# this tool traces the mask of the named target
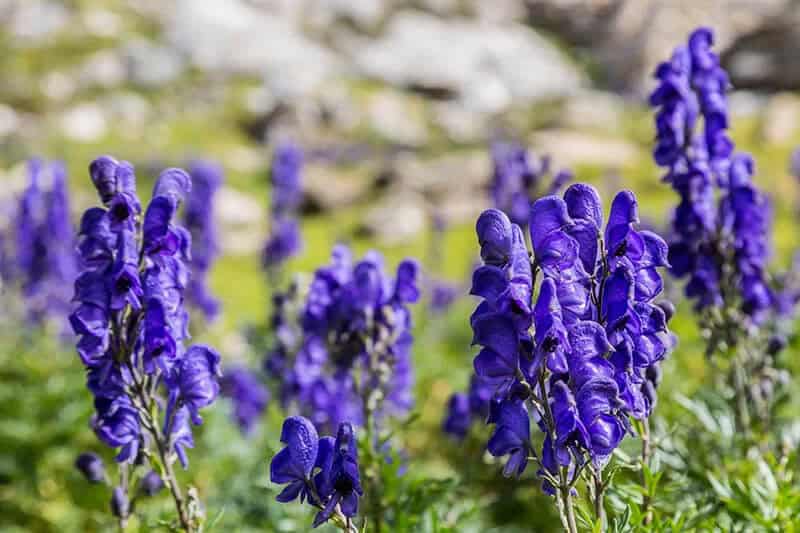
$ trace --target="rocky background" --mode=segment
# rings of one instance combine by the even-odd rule
[[[732,74],[734,115],[755,121],[760,141],[788,144],[795,136],[800,112],[800,100],[788,92],[800,86],[800,63],[795,59],[800,39],[800,3],[787,0],[161,0],[98,1],[0,0],[0,67],[0,161],[7,170],[0,196],[12,194],[21,183],[19,162],[34,153],[68,160],[75,183],[83,183],[86,161],[101,151],[133,160],[143,174],[199,154],[220,159],[232,176],[223,194],[219,213],[231,237],[224,239],[229,252],[252,253],[260,246],[266,218],[261,193],[269,157],[268,144],[287,137],[298,141],[309,153],[306,213],[333,213],[369,202],[358,229],[388,244],[405,242],[427,227],[433,214],[456,223],[469,221],[487,202],[483,189],[490,173],[486,144],[494,139],[512,137],[529,143],[537,152],[550,154],[558,167],[587,168],[606,177],[647,164],[650,130],[645,108],[651,73],[660,58],[698,24],[712,24]],[[647,171],[655,184],[657,173],[651,165]]]

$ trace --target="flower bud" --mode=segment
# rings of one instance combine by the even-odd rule
[[[674,315],[675,311],[675,306],[671,301],[667,300],[663,300],[657,304],[662,310],[664,312],[666,321],[669,322]]]
[[[123,519],[128,517],[130,512],[130,503],[127,495],[121,487],[115,487],[113,490],[110,506],[113,515],[119,518]]]
[[[140,480],[140,489],[142,493],[148,496],[153,496],[159,493],[164,488],[164,484],[162,479],[155,471],[151,470]]]
[[[105,479],[105,473],[103,461],[98,455],[90,452],[86,452],[79,455],[75,462],[75,466],[90,483],[102,483]]]
[[[785,348],[787,344],[787,340],[784,336],[780,335],[773,335],[770,339],[768,343],[766,351],[768,355],[774,356],[778,354]]]

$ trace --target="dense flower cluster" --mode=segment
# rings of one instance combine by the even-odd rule
[[[508,142],[496,142],[491,147],[491,156],[493,164],[493,171],[490,186],[490,193],[495,207],[506,213],[513,222],[525,229],[528,223],[528,212],[532,200],[546,194],[555,194],[568,182],[572,179],[571,173],[563,170],[555,174],[549,183],[544,183],[551,171],[549,157],[537,157],[520,144]]]
[[[71,286],[77,274],[77,258],[74,250],[75,238],[70,213],[65,168],[61,162],[45,163],[38,159],[31,159],[28,163],[28,185],[20,197],[16,211],[13,215],[14,248],[4,263],[4,277],[19,284],[24,296],[28,318],[37,324],[48,316],[64,317],[70,310]]]
[[[303,154],[299,147],[293,144],[287,143],[278,146],[274,152],[270,176],[272,187],[271,210],[271,233],[264,248],[262,256],[263,263],[266,268],[273,268],[282,264],[300,251],[302,245],[299,225],[295,215],[302,199],[302,179]]]
[[[280,439],[286,446],[273,457],[270,466],[270,479],[274,483],[287,485],[277,497],[278,501],[284,503],[300,498],[301,503],[305,501],[319,510],[312,524],[316,527],[332,518],[339,519],[346,530],[351,530],[350,520],[358,514],[359,497],[363,495],[360,480],[357,443],[352,425],[346,422],[339,424],[336,438],[328,436],[320,438],[313,424],[303,417],[291,416],[284,421]]]
[[[773,304],[773,296],[766,279],[766,264],[769,257],[771,212],[769,201],[753,184],[754,162],[748,154],[734,153],[735,146],[727,134],[728,124],[726,92],[729,82],[716,54],[712,51],[713,35],[710,29],[700,27],[690,35],[687,45],[676,48],[671,59],[659,65],[655,74],[659,84],[650,97],[650,104],[657,108],[655,162],[668,170],[664,178],[681,197],[673,217],[669,254],[672,272],[678,277],[687,277],[686,295],[695,300],[698,310],[726,305],[737,306],[756,323],[760,322]]]
[[[417,263],[408,259],[401,262],[393,279],[385,274],[382,257],[376,252],[368,252],[364,258],[354,264],[349,248],[338,244],[333,251],[330,264],[317,270],[309,286],[297,319],[282,312],[297,309],[286,300],[280,299],[273,325],[276,329],[277,347],[269,354],[265,367],[280,385],[280,396],[284,404],[293,404],[318,427],[336,428],[344,420],[361,426],[368,414],[374,415],[373,420],[387,414],[402,414],[411,407],[413,372],[410,353],[412,343],[410,311],[408,305],[419,299]]]
[[[219,253],[217,229],[214,218],[214,196],[223,182],[223,171],[218,165],[209,161],[194,161],[189,169],[193,187],[187,197],[184,213],[184,222],[191,235],[192,242],[191,257],[191,277],[186,292],[187,300],[203,312],[207,320],[213,320],[219,312],[220,302],[212,295],[208,286],[208,274]]]
[[[533,249],[533,265],[522,230],[498,209],[487,210],[479,217],[476,227],[484,264],[474,272],[472,293],[483,299],[471,318],[475,343],[483,347],[473,362],[476,374],[492,387],[487,422],[496,426],[487,446],[493,456],[509,455],[504,474],[517,476],[525,470],[530,456],[538,457],[546,491],[553,491],[562,466],[572,472],[588,460],[600,468],[628,431],[629,417],[645,418],[654,406],[657,367],[673,344],[663,307],[653,303],[663,286],[657,267],[667,266],[667,244],[653,232],[637,230],[637,203],[632,193],[623,190],[614,199],[604,233],[602,209],[598,193],[590,186],[578,183],[568,188],[563,197],[547,196],[534,203],[530,210],[530,236]],[[531,415],[545,435],[541,452],[534,451],[530,433]],[[543,277],[533,304],[534,278],[540,271]],[[456,408],[464,410],[464,399],[455,400]]]
[[[156,181],[152,200],[143,215],[136,189],[134,170],[130,163],[103,156],[90,165],[91,178],[104,206],[90,208],[83,214],[78,243],[82,270],[75,284],[76,307],[69,319],[78,338],[77,351],[86,368],[88,387],[94,396],[95,414],[92,424],[97,436],[109,446],[121,449],[117,457],[118,462],[134,462],[140,448],[155,438],[170,452],[174,451],[184,467],[188,464],[185,448],[193,446],[190,423],[201,424],[199,410],[211,404],[218,394],[219,356],[213,349],[198,344],[185,349],[184,343],[188,336],[188,315],[183,306],[183,293],[189,278],[187,265],[191,243],[188,230],[173,223],[180,201],[191,189],[190,177],[180,169],[166,169]],[[157,394],[162,385],[168,395],[164,402]]]

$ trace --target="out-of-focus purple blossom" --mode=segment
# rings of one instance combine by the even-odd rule
[[[726,94],[729,84],[728,77],[712,49],[714,32],[707,28],[699,28],[691,34],[687,44],[676,48],[671,59],[659,65],[655,73],[658,85],[650,97],[650,104],[658,110],[655,117],[657,143],[654,153],[655,162],[668,170],[663,180],[671,185],[681,198],[674,212],[669,248],[669,260],[673,274],[678,277],[687,277],[686,295],[695,301],[697,310],[736,305],[755,324],[761,323],[775,306],[776,298],[767,282],[766,264],[770,254],[771,209],[767,199],[751,181],[756,167],[748,154],[734,153],[735,147],[727,132],[729,124]],[[733,301],[733,293],[742,296]]]
[[[69,210],[69,202],[64,165],[59,162],[46,163],[38,159],[31,159],[28,164],[29,184],[20,197],[14,219],[16,265],[14,269],[3,260],[6,280],[16,279],[22,288],[29,320],[39,323],[49,316],[62,317],[69,311],[71,294],[70,287],[77,275],[74,233]]]
[[[163,490],[165,485],[162,479],[157,472],[151,470],[145,474],[140,481],[139,486],[141,492],[146,495],[151,497],[154,496]]]
[[[430,309],[435,313],[444,313],[455,302],[462,293],[461,287],[454,283],[441,280],[431,280],[430,287]]]
[[[262,254],[262,264],[269,269],[278,267],[301,250],[302,244],[299,225],[296,218],[298,208],[302,199],[302,178],[303,156],[301,149],[297,145],[290,143],[284,143],[277,146],[274,152],[270,174],[270,179],[272,187],[271,208],[271,232]]]
[[[317,270],[301,301],[288,306],[289,298],[279,298],[273,323],[276,329],[276,342],[265,363],[268,373],[278,382],[282,404],[293,404],[319,428],[335,428],[344,421],[359,425],[364,421],[364,398],[373,394],[377,395],[374,420],[408,411],[412,405],[413,367],[411,360],[411,318],[409,306],[419,298],[419,269],[415,261],[405,260],[399,264],[395,276],[389,277],[384,270],[382,257],[376,252],[368,252],[361,261],[353,263],[349,249],[341,244],[334,248],[330,264]]]
[[[192,189],[187,198],[184,214],[184,222],[191,235],[192,243],[190,267],[192,272],[190,281],[186,291],[188,300],[203,312],[207,320],[213,320],[218,315],[220,304],[218,299],[213,296],[208,285],[208,275],[219,254],[218,232],[214,216],[214,202],[215,194],[224,181],[223,171],[218,164],[208,161],[199,160],[191,163],[189,169],[192,180]]]
[[[495,142],[490,149],[493,165],[493,172],[490,187],[490,191],[494,206],[507,214],[511,221],[524,229],[527,227],[529,210],[532,201],[545,194],[555,194],[573,177],[569,171],[559,171],[551,180],[549,176],[551,172],[549,157],[537,157],[521,144],[510,142]],[[551,183],[545,183],[549,178]]]
[[[97,454],[90,452],[80,453],[75,462],[75,466],[89,483],[102,483],[106,478],[105,469],[103,461]]]
[[[222,394],[231,399],[234,409],[234,418],[244,434],[250,433],[266,408],[269,400],[269,392],[253,372],[243,367],[236,367],[227,370],[222,382]]]

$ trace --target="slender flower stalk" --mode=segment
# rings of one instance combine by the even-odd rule
[[[192,246],[190,263],[191,277],[186,292],[188,301],[202,311],[208,321],[214,320],[220,312],[220,302],[211,292],[208,286],[208,275],[219,254],[218,232],[214,217],[214,198],[224,179],[221,167],[213,162],[197,160],[191,163],[189,169],[192,182],[192,189],[188,195],[184,212],[184,223],[191,235]]]
[[[78,246],[82,270],[75,284],[75,309],[69,318],[77,338],[77,352],[87,371],[87,385],[94,397],[95,414],[91,423],[99,439],[111,447],[120,449],[116,459],[119,464],[120,482],[114,490],[112,509],[123,525],[132,509],[130,498],[138,472],[146,463],[156,470],[172,494],[181,529],[190,532],[202,529],[203,516],[192,490],[184,492],[175,476],[174,464],[177,459],[185,469],[189,466],[186,448],[194,447],[191,426],[203,423],[198,410],[211,404],[219,393],[220,357],[212,348],[202,345],[184,346],[188,333],[188,314],[183,307],[183,292],[187,284],[190,238],[188,231],[173,222],[182,199],[191,188],[190,177],[180,169],[166,169],[156,181],[152,200],[144,213],[137,195],[134,169],[130,163],[103,156],[91,163],[90,176],[104,207],[89,208],[82,218]]]
[[[663,179],[679,194],[680,202],[674,211],[669,248],[672,275],[688,279],[685,289],[687,297],[693,300],[707,339],[707,356],[729,363],[723,386],[731,388],[738,429],[747,435],[756,421],[766,424],[768,407],[755,419],[751,407],[771,403],[771,398],[762,398],[757,385],[763,380],[776,384],[771,377],[780,373],[764,350],[782,315],[795,306],[796,295],[777,292],[767,270],[771,248],[771,204],[754,183],[755,163],[749,154],[739,153],[728,135],[729,120],[727,106],[728,77],[713,49],[713,32],[707,28],[699,28],[690,34],[687,44],[676,48],[671,59],[660,64],[655,73],[658,85],[650,98],[651,105],[656,108],[656,144],[654,155],[655,162],[667,170]]]
[[[40,325],[49,317],[63,318],[70,311],[70,288],[76,277],[77,271],[77,258],[74,251],[75,237],[70,215],[65,167],[61,162],[46,163],[39,159],[31,159],[28,163],[28,185],[20,197],[14,219],[15,246],[14,253],[16,265],[6,264],[4,275],[7,281],[16,281],[22,291],[28,320],[33,324]]]

